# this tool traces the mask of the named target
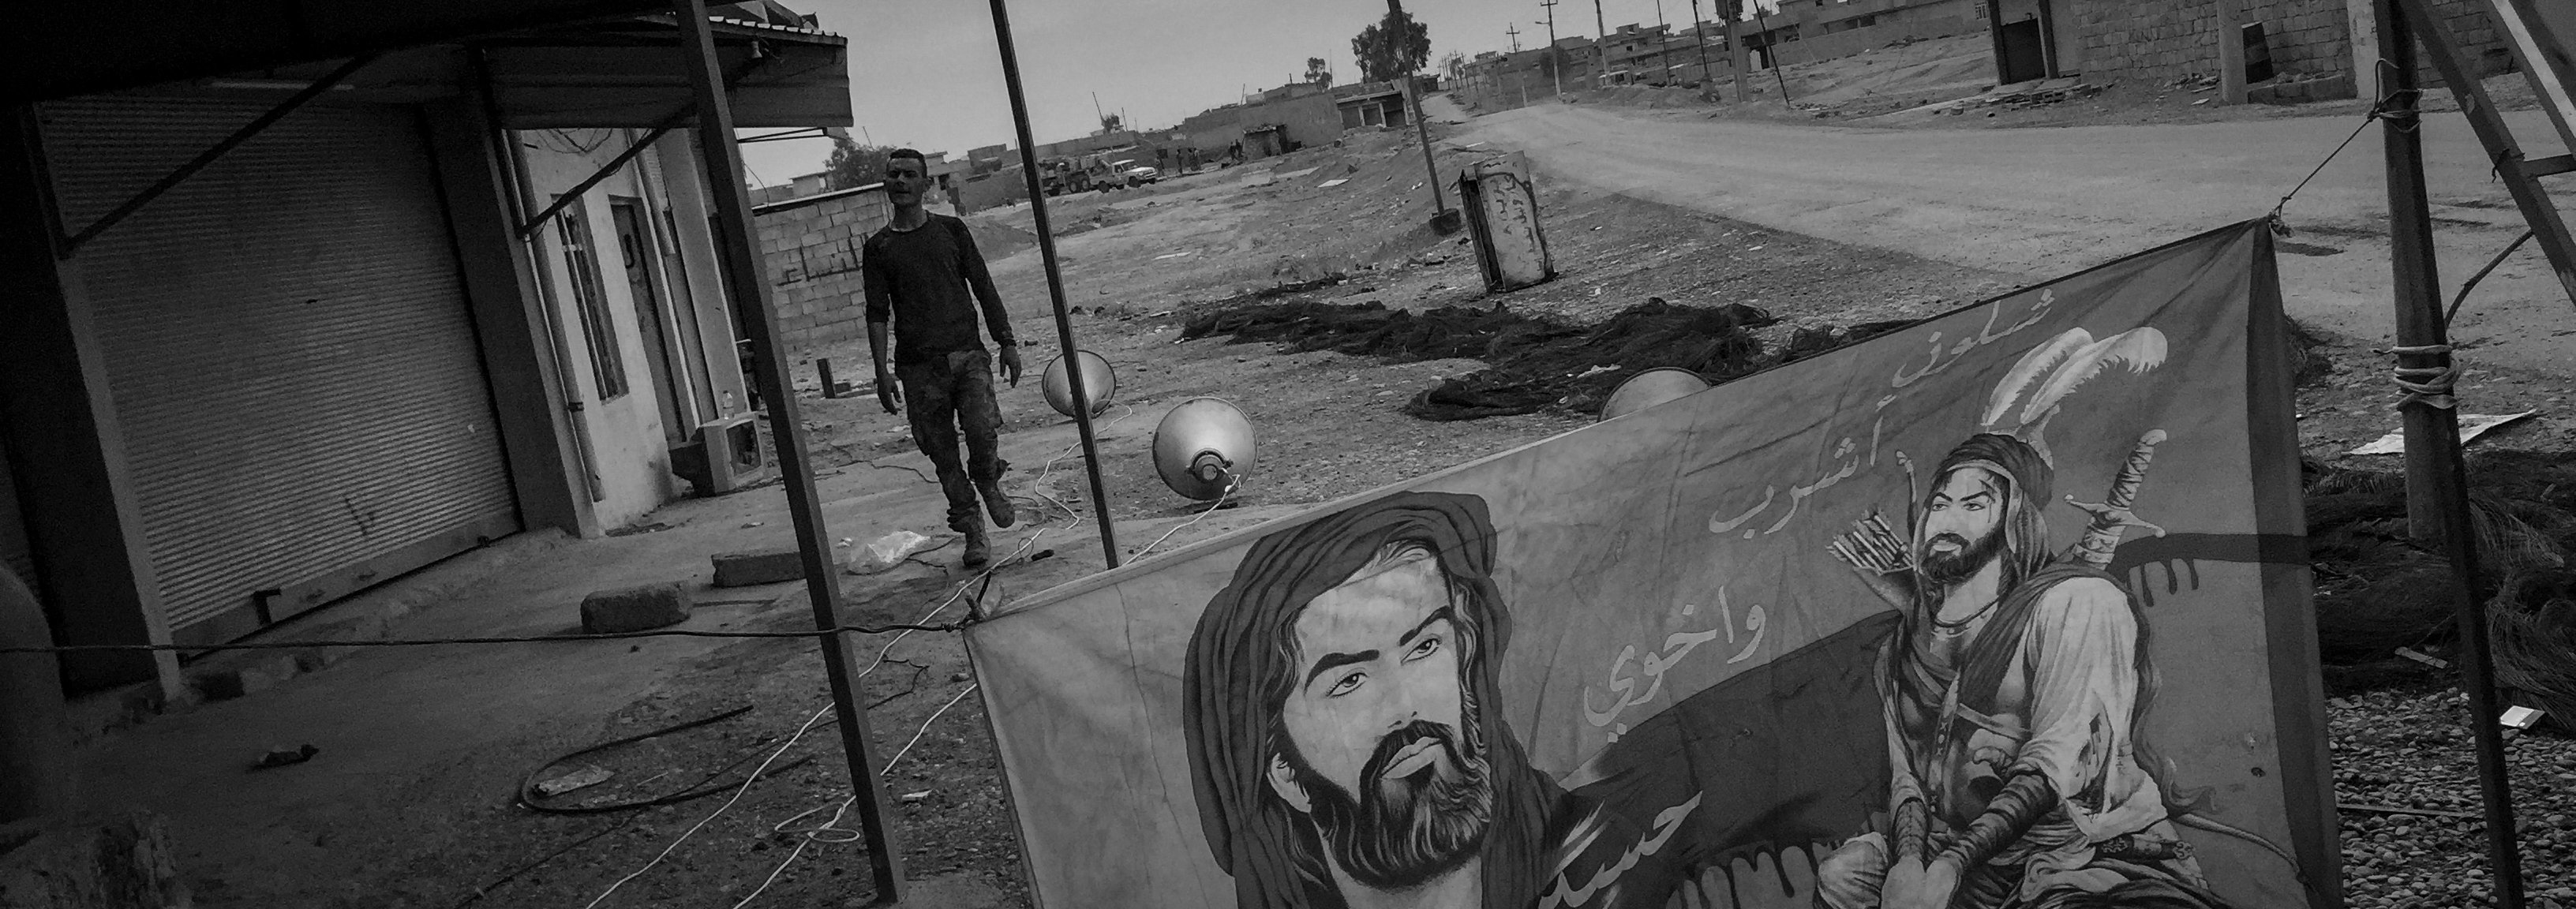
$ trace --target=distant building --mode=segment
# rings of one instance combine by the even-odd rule
[[[1409,124],[1408,109],[1401,90],[1395,83],[1381,82],[1349,87],[1349,91],[1337,91],[1335,101],[1343,130],[1377,127],[1402,127]]]

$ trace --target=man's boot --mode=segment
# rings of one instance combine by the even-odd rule
[[[1006,528],[1012,526],[1016,518],[1015,507],[1009,497],[1002,492],[998,479],[986,481],[980,481],[975,484],[987,511],[995,526]]]
[[[962,565],[967,568],[980,568],[987,564],[990,558],[989,544],[985,530],[979,524],[964,531],[965,547],[962,559]]]

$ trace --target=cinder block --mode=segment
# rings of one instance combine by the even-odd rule
[[[776,583],[800,579],[804,576],[800,549],[789,548],[771,551],[721,554],[713,557],[714,577],[712,584],[718,587],[734,587]]]
[[[678,583],[662,583],[593,592],[579,606],[585,633],[616,633],[651,629],[678,623],[688,618],[693,602],[690,593]]]

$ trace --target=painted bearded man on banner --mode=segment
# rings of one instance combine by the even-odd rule
[[[1892,765],[1889,830],[1854,837],[1818,866],[1818,903],[1836,909],[1881,906],[1896,909],[2031,907],[2219,907],[2181,838],[2136,726],[2154,685],[2141,617],[2130,594],[2095,564],[2051,554],[2041,507],[2052,501],[2053,471],[2038,448],[2009,434],[1972,435],[1943,459],[1915,517],[1912,546],[1879,527],[1867,548],[1908,553],[1911,565],[1880,559],[1852,559],[1878,582],[1897,584],[1911,602],[1882,656],[1879,673]]]
[[[1191,641],[1184,671],[1186,735],[1202,825],[1217,863],[1233,877],[1243,909],[1536,906],[1551,869],[1563,867],[1558,845],[1606,826],[1530,762],[1503,719],[1497,676],[1512,624],[1492,575],[1496,536],[1480,497],[1406,492],[1258,540],[1202,616]]]

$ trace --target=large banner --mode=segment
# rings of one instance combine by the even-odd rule
[[[968,630],[1040,904],[1050,907],[1966,907],[2327,905],[2338,874],[2302,531],[2290,382],[2269,234],[2249,223],[2223,229],[1549,440],[1225,536],[1040,594]]]

